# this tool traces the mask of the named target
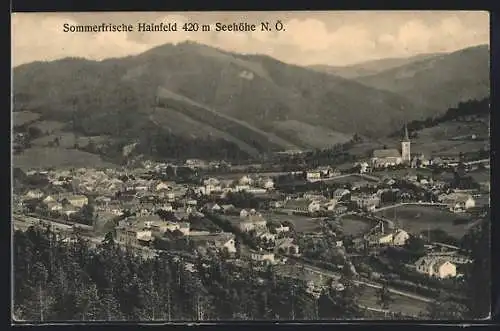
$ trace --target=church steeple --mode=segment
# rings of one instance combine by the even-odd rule
[[[410,147],[411,143],[410,143],[407,125],[405,122],[404,129],[404,136],[401,142],[401,154],[403,163],[408,164],[411,162],[411,158]]]
[[[407,125],[405,122],[404,129],[404,136],[402,141],[407,142],[411,141],[409,140],[409,136],[407,126]]]

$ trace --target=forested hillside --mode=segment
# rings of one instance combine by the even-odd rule
[[[182,259],[166,255],[150,260],[145,260],[118,247],[109,234],[100,246],[92,248],[81,238],[77,237],[74,242],[62,242],[49,228],[31,227],[26,232],[16,231],[14,235],[14,295],[13,318],[17,321],[66,321],[70,320],[87,321],[97,320],[116,321],[160,320],[164,321],[225,320],[282,320],[305,319],[338,319],[379,317],[358,308],[356,300],[359,294],[350,286],[351,282],[346,274],[343,282],[348,285],[343,292],[326,291],[317,300],[311,296],[303,282],[282,278],[270,268],[259,269],[254,266],[244,269],[233,264],[226,258],[217,254],[197,258],[192,269],[188,269]],[[462,244],[465,249],[471,250],[475,261],[466,274],[468,285],[468,312],[459,318],[483,318],[489,306],[488,294],[490,278],[488,270],[489,228],[486,224],[467,234]],[[437,318],[457,317],[456,305],[445,301],[430,303],[428,315]]]
[[[318,303],[307,293],[305,285],[280,278],[270,270],[258,273],[256,269],[242,270],[216,256],[200,259],[195,264],[195,272],[188,271],[181,260],[176,261],[170,257],[161,257],[154,260],[144,260],[122,250],[109,241],[94,251],[82,240],[72,243],[57,242],[54,234],[46,230],[31,228],[26,233],[16,232],[14,236],[15,285],[13,314],[16,320],[52,321],[75,320],[105,320],[110,321],[167,320],[174,321],[252,319],[277,320],[355,317],[360,314],[350,298],[335,294],[321,298]]]

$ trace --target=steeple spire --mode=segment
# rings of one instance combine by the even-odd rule
[[[409,136],[406,122],[405,121],[404,130],[404,136],[403,141],[409,141]]]

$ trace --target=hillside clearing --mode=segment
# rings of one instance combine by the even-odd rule
[[[48,120],[43,120],[45,121],[38,121],[34,123],[31,124],[31,126],[36,128],[40,130],[42,132],[48,134],[50,134],[56,131],[60,131],[62,129],[66,126],[66,124],[61,122]]]
[[[240,149],[252,155],[258,155],[259,151],[242,141],[218,129],[213,127],[206,123],[200,122],[180,112],[167,108],[155,108],[155,111],[150,116],[151,121],[162,128],[167,129],[174,134],[196,138],[205,138],[209,137],[216,138],[220,138],[233,143],[237,144]]]
[[[34,146],[41,147],[50,147],[50,144],[54,142],[56,138],[59,138],[59,145],[58,147],[70,149],[74,148],[76,142],[80,148],[88,146],[89,142],[93,142],[93,143],[98,145],[103,144],[110,141],[110,136],[93,136],[85,137],[77,136],[71,132],[59,132],[56,134],[52,134],[35,139],[30,143]]]
[[[337,144],[347,143],[352,137],[344,133],[331,130],[327,128],[306,123],[294,120],[285,120],[287,121],[273,122],[279,134],[281,132],[287,136],[296,137],[294,138],[310,148],[327,148]]]
[[[51,167],[60,168],[85,167],[101,168],[114,168],[113,164],[104,161],[97,155],[73,149],[40,147],[35,147],[24,150],[22,154],[13,155],[13,166],[18,167],[24,170],[42,168],[47,168]]]
[[[20,111],[16,112],[13,112],[13,119],[12,119],[14,127],[21,126],[35,121],[40,118],[40,114],[28,111]]]

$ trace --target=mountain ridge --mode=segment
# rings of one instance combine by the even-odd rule
[[[391,69],[412,63],[421,60],[435,57],[449,53],[442,53],[424,53],[406,57],[385,58],[365,61],[362,62],[344,66],[322,65],[321,64],[309,66],[311,69],[339,76],[344,78],[351,79],[376,74]]]
[[[253,150],[264,152],[282,149],[324,148],[347,139],[355,133],[369,137],[383,136],[400,127],[403,122],[426,117],[438,110],[431,105],[422,106],[403,95],[361,82],[299,66],[287,64],[268,56],[237,54],[200,44],[188,42],[158,46],[138,55],[94,61],[78,58],[69,58],[48,62],[35,62],[14,67],[14,111],[27,110],[40,114],[43,119],[50,119],[72,124],[72,129],[87,135],[108,135],[131,140],[148,134],[147,128],[156,127],[190,137],[203,137],[212,135],[235,142],[248,151]],[[320,127],[318,139],[310,139],[311,127]],[[158,123],[152,123],[151,113],[160,108],[168,109],[154,113],[153,119]],[[191,132],[193,125],[197,127],[197,132]]]

